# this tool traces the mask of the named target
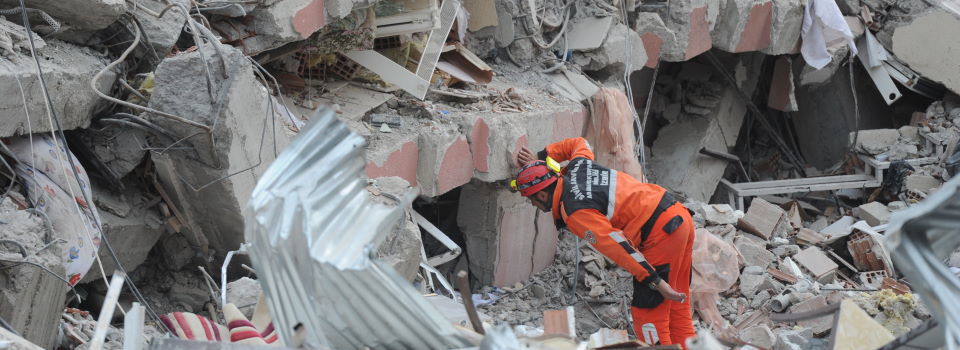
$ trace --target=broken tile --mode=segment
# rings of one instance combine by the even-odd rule
[[[557,310],[545,310],[543,319],[544,325],[544,335],[562,335],[576,338],[575,317],[574,309],[571,305],[565,308]]]
[[[737,238],[734,244],[739,252],[744,257],[744,261],[747,266],[758,266],[762,268],[766,268],[775,260],[776,256],[765,247],[765,245],[752,238],[742,236]]]
[[[793,257],[799,265],[807,269],[815,278],[819,279],[838,269],[838,265],[825,254],[819,247],[811,246],[797,254]]]
[[[806,228],[800,228],[797,233],[796,239],[800,242],[807,244],[814,244],[822,242],[827,238],[820,233],[810,229]]]
[[[771,268],[767,268],[767,273],[771,275],[774,278],[788,284],[793,284],[797,282],[798,278],[792,274],[775,269]]]
[[[820,231],[820,233],[826,235],[828,240],[835,240],[836,238],[845,236],[850,234],[851,230],[851,226],[855,223],[855,219],[850,216],[843,216],[838,220]]]
[[[932,189],[939,188],[943,182],[934,177],[929,175],[924,175],[912,174],[907,176],[905,182],[905,187],[910,190],[917,191],[926,192]]]

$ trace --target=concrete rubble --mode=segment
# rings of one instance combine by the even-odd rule
[[[0,93],[0,188],[0,343],[25,348],[125,348],[170,336],[182,342],[236,338],[237,332],[256,330],[246,344],[318,347],[372,342],[380,331],[353,329],[343,338],[284,328],[268,305],[288,307],[277,295],[296,295],[313,285],[251,261],[251,215],[292,215],[283,211],[251,213],[247,205],[269,168],[325,108],[364,142],[353,146],[364,158],[315,185],[309,196],[365,191],[362,199],[402,214],[358,252],[374,261],[358,268],[429,298],[403,301],[405,306],[432,305],[418,319],[444,320],[444,343],[545,345],[544,334],[567,345],[595,348],[635,339],[629,308],[633,285],[630,274],[562,228],[508,185],[518,171],[517,154],[572,137],[587,137],[600,163],[666,188],[693,213],[696,229],[690,305],[697,330],[727,344],[764,349],[877,348],[936,319],[913,290],[923,283],[900,273],[885,236],[899,213],[917,207],[960,171],[960,74],[955,65],[959,39],[928,34],[960,32],[960,12],[948,2],[844,0],[823,8],[813,0],[554,1],[550,0],[292,0],[226,1],[147,0],[29,1],[0,0]],[[840,18],[861,48],[857,65],[847,39],[821,43],[805,31],[812,8],[818,18]],[[287,236],[292,247],[310,246],[309,256],[331,256],[328,246]],[[350,305],[336,306],[336,315],[379,316]],[[366,179],[341,189],[327,186],[360,171]],[[472,320],[466,297],[481,311],[477,325]],[[826,309],[823,316],[798,320],[797,314]],[[960,252],[946,262],[960,274]],[[120,294],[111,292],[111,276],[124,285]],[[336,282],[361,291],[356,280]],[[179,346],[158,340],[155,349]],[[825,55],[809,56],[809,44]],[[298,290],[270,290],[279,284]],[[39,155],[33,145],[52,149]]]

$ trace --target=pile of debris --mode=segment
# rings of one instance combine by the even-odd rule
[[[430,348],[550,343],[555,335],[568,348],[589,340],[590,348],[629,340],[632,277],[582,241],[562,232],[505,184],[516,173],[516,153],[572,137],[588,137],[600,163],[668,188],[698,214],[693,301],[698,325],[728,343],[768,348],[804,348],[836,334],[830,317],[797,320],[799,314],[839,305],[840,315],[863,313],[895,337],[931,318],[907,277],[898,275],[883,238],[892,212],[907,209],[931,196],[960,169],[960,77],[937,60],[957,45],[952,41],[928,56],[912,40],[928,29],[960,24],[949,5],[878,0],[687,1],[437,0],[37,0],[27,4],[0,0],[0,54],[4,59],[0,88],[8,97],[0,105],[0,309],[1,339],[29,348],[95,348],[150,344],[163,350],[204,340],[335,348],[390,347]],[[804,162],[800,144],[788,113],[820,113],[811,102],[847,87],[848,78],[858,122],[828,143],[850,147],[823,159],[857,153],[822,172]],[[914,92],[896,113],[930,105],[899,129],[860,130],[860,105],[871,114]],[[852,65],[848,77],[840,68],[860,48],[863,67],[883,100],[858,100]],[[818,187],[776,186],[768,181],[814,181]],[[741,164],[736,147],[746,143],[749,157]],[[730,190],[730,204],[715,204],[725,188]],[[825,173],[854,181],[804,177]],[[394,297],[396,308],[374,309]],[[949,264],[960,271],[960,252]],[[747,188],[768,185],[762,195]],[[471,301],[483,314],[472,315]]]

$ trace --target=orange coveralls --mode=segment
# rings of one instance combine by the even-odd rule
[[[690,212],[660,186],[641,182],[629,175],[594,163],[594,154],[584,138],[571,138],[549,145],[537,155],[541,160],[548,156],[559,162],[570,161],[563,170],[553,197],[553,217],[559,228],[565,226],[578,237],[586,240],[602,253],[634,276],[634,292],[631,310],[633,325],[637,338],[650,344],[679,344],[685,347],[684,340],[695,335],[693,327],[689,298],[683,303],[665,300],[653,286],[663,278],[678,292],[690,295],[691,268],[694,227]]]

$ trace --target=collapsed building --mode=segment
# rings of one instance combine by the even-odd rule
[[[516,155],[569,137],[587,137],[601,164],[665,187],[696,214],[692,307],[702,334],[688,346],[702,349],[916,348],[956,345],[951,313],[938,309],[957,296],[958,241],[911,238],[948,229],[957,218],[935,216],[937,207],[949,208],[960,158],[960,70],[951,61],[960,41],[950,36],[934,40],[930,34],[960,32],[960,7],[955,1],[809,0],[631,1],[580,0],[252,0],[252,1],[119,0],[1,2],[3,185],[7,188],[0,204],[0,339],[25,348],[200,347],[198,340],[294,348],[588,348],[653,346],[632,338],[629,302],[632,276],[570,234],[507,185],[517,172]],[[917,228],[918,216],[946,220],[943,227]]]

